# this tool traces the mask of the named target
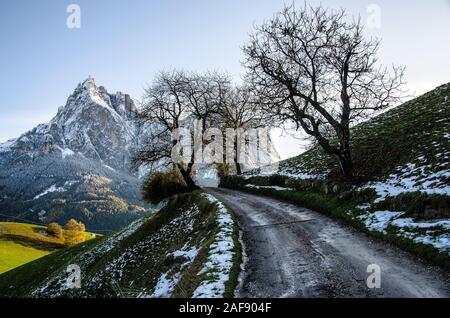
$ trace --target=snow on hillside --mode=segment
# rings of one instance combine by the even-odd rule
[[[179,281],[182,276],[182,272],[180,271],[172,274],[168,271],[162,274],[159,278],[156,285],[153,290],[151,294],[142,293],[138,295],[138,298],[158,298],[171,297],[175,288]],[[181,271],[191,265],[198,254],[199,248],[193,246],[189,246],[189,243],[186,243],[181,249],[167,254],[167,256],[177,258],[184,259],[185,261],[179,265]]]
[[[207,259],[203,267],[197,274],[198,276],[205,275],[207,276],[194,291],[192,295],[193,298],[219,298],[224,296],[225,290],[225,285],[230,279],[230,274],[233,264],[234,247],[233,232],[234,222],[229,212],[222,203],[210,194],[202,194],[210,203],[215,204],[217,211],[216,220],[218,227],[218,231],[215,236],[213,242],[209,247]],[[180,250],[169,253],[167,255],[184,259],[176,271],[172,268],[160,275],[156,285],[151,293],[143,292],[137,297],[146,297],[150,298],[163,297],[171,297],[175,288],[182,276],[181,270],[191,265],[198,254],[200,247],[194,246],[187,242]],[[195,206],[186,213],[199,213]],[[188,227],[192,227],[192,224],[187,224]],[[174,220],[170,224],[178,222]]]
[[[293,190],[295,189],[285,187],[275,186],[260,186],[251,184],[247,184],[244,186],[248,188],[263,189],[271,189],[279,191]]]
[[[450,185],[448,181],[450,177],[450,171],[448,164],[450,151],[438,154],[437,156],[445,158],[447,163],[439,166],[436,172],[430,172],[433,168],[436,170],[431,164],[424,164],[425,158],[424,156],[420,156],[416,159],[416,163],[409,163],[401,167],[397,167],[397,172],[390,174],[384,181],[371,182],[357,189],[363,189],[370,188],[375,189],[378,196],[374,203],[382,202],[388,196],[393,197],[406,192],[421,192],[429,194],[440,194],[450,196]]]
[[[44,196],[49,193],[56,192],[64,192],[65,190],[65,188],[63,187],[56,187],[56,184],[52,185],[52,186],[45,190],[41,193],[37,195],[33,198],[34,200],[38,199],[43,196]]]
[[[329,172],[330,171],[318,172],[313,172],[309,170],[294,162],[290,162],[289,160],[284,160],[286,161],[272,163],[272,164],[256,169],[250,170],[246,172],[241,176],[246,179],[258,176],[267,177],[271,176],[276,175],[287,177],[292,179],[301,180],[322,180],[326,178]]]
[[[182,295],[189,297],[224,297],[226,292],[225,286],[230,282],[232,269],[240,265],[235,263],[237,248],[235,242],[238,240],[235,221],[225,206],[210,194],[200,193],[185,194],[171,200],[165,208],[153,215],[135,221],[118,233],[79,245],[77,254],[67,250],[68,255],[51,255],[56,265],[51,274],[47,272],[37,283],[27,288],[27,293],[34,297],[134,297],[145,298],[172,297]],[[82,289],[71,289],[67,282],[66,264],[74,264],[80,267],[82,275]],[[44,266],[41,271],[47,271],[49,266]]]
[[[109,237],[104,241],[89,251],[79,256],[73,263],[77,265],[81,268],[86,268],[91,265],[97,260],[117,246],[122,241],[134,233],[142,226],[144,219],[140,219],[135,221],[119,232]],[[65,267],[62,271],[56,273],[56,275],[50,277],[39,287],[32,292],[32,295],[36,297],[48,297],[52,298],[59,297],[65,292],[71,289],[67,281],[67,275]]]
[[[417,243],[431,245],[439,251],[447,251],[450,256],[450,228],[450,219],[424,222],[418,222],[409,217],[402,217],[405,212],[381,211],[376,211],[374,212],[366,212],[358,217],[365,225],[370,230],[380,232],[387,234],[388,227],[393,227],[395,230],[395,235],[399,237],[411,239]]]
[[[75,154],[72,150],[68,148],[63,148],[59,147],[57,148],[61,151],[62,159],[64,159],[69,156],[73,156]]]
[[[7,152],[11,150],[11,146],[15,143],[16,139],[12,139],[10,140],[9,140],[3,143],[0,143],[0,153],[5,152]]]

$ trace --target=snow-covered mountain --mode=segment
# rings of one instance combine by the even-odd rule
[[[140,134],[139,127],[134,120],[137,109],[134,102],[129,95],[118,92],[114,94],[108,93],[104,87],[96,85],[94,79],[89,78],[78,85],[63,107],[59,108],[57,115],[48,123],[40,125],[16,139],[0,144],[0,213],[24,219],[46,223],[53,221],[63,223],[72,216],[86,223],[89,227],[99,229],[116,229],[138,216],[144,209],[144,205],[141,201],[139,180],[130,167],[131,152]],[[0,215],[3,220],[7,217]]]
[[[134,144],[138,133],[138,129],[133,117],[137,109],[129,95],[118,92],[114,94],[109,94],[103,86],[96,87],[94,79],[89,78],[79,85],[68,99],[66,105],[59,108],[57,115],[48,123],[40,125],[16,139],[8,142],[0,148],[0,152],[4,157],[8,154],[15,157],[15,162],[29,162],[34,160],[38,157],[53,153],[63,158],[76,154],[99,161],[112,168],[122,170],[129,170],[130,146]]]

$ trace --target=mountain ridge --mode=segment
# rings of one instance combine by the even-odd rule
[[[84,222],[89,227],[111,230],[118,229],[136,218],[149,207],[142,202],[140,191],[140,182],[136,172],[131,166],[132,150],[141,135],[140,127],[134,119],[135,114],[138,110],[134,101],[129,95],[121,92],[111,94],[102,86],[97,86],[93,78],[89,77],[78,85],[68,98],[65,105],[59,108],[57,113],[48,123],[40,124],[17,138],[0,144],[0,210],[3,214],[25,218],[35,222],[66,222],[69,218],[74,217]],[[6,216],[1,220],[9,220]]]
[[[73,93],[69,96],[65,105],[59,108],[57,114],[48,123],[40,124],[19,137],[0,144],[0,153],[7,153],[12,151],[19,158],[23,155],[32,159],[36,156],[47,155],[51,152],[59,152],[62,158],[78,153],[88,158],[100,160],[115,168],[124,169],[129,162],[120,162],[120,158],[114,158],[113,153],[121,148],[125,149],[130,157],[128,148],[137,137],[139,129],[133,115],[137,112],[137,107],[129,95],[121,92],[111,94],[102,86],[97,86],[93,78],[89,78],[78,84]],[[29,158],[20,158],[25,161]]]

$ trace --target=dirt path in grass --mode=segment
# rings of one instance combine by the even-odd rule
[[[212,194],[225,203],[236,213],[243,231],[243,238],[248,258],[241,286],[238,291],[238,297],[450,297],[450,273],[422,261],[408,253],[379,240],[370,237],[342,223],[310,210],[270,198],[226,189],[206,189]],[[377,264],[381,269],[381,288],[368,289],[366,282],[368,277],[367,268],[369,264]]]

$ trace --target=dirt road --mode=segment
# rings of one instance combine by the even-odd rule
[[[310,210],[270,198],[226,189],[209,189],[206,190],[227,204],[236,214],[243,231],[243,239],[248,257],[245,267],[242,284],[238,289],[237,297],[450,297],[450,273],[430,265],[403,251],[386,243],[368,236],[342,223]],[[376,264],[381,268],[380,288],[368,288],[366,282],[369,275],[366,268],[371,264]]]

